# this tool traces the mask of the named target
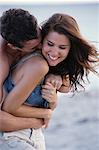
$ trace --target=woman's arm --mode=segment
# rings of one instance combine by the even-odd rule
[[[49,109],[41,108],[33,107],[23,104],[18,108],[20,109],[18,109],[14,112],[13,113],[14,116],[19,117],[23,117],[32,118],[30,117],[35,118],[50,118],[52,111]],[[3,89],[3,96],[4,94],[3,100],[3,102],[5,98],[7,95],[7,91],[6,93],[4,87]]]
[[[56,89],[51,83],[47,82],[46,83],[45,85],[42,85],[42,92],[41,90],[42,94],[42,97],[45,99],[47,99],[45,100],[49,102],[49,107],[52,111],[56,108],[57,104],[57,94]],[[49,125],[50,118],[44,118],[45,129],[47,126],[48,128],[48,123]]]
[[[6,112],[0,110],[0,131],[5,131],[5,132],[18,130],[30,128],[39,128],[43,126],[44,125],[45,125],[44,119],[43,120],[41,119],[36,119],[38,118],[46,118],[50,120],[52,112],[50,109],[46,109],[31,107],[26,105],[22,105],[15,113],[14,116]],[[2,91],[4,92],[3,95],[6,96],[7,94],[5,91],[5,90]],[[20,116],[22,117],[17,117]]]
[[[48,71],[48,67],[47,63],[43,60],[39,58],[39,59],[36,57],[34,57],[28,61],[23,67],[22,70],[23,68],[23,73],[21,79],[19,81],[12,90],[7,96],[5,99],[2,109],[5,111],[10,112],[8,113],[14,114],[20,107],[25,101],[37,85],[45,75]]]
[[[56,89],[51,83],[47,82],[46,83],[45,85],[42,85],[42,97],[45,99],[47,99],[45,100],[49,102],[49,107],[52,111],[53,110],[56,108],[57,104],[57,94]]]

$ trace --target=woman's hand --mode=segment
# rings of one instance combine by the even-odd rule
[[[50,83],[48,82],[47,81],[45,85],[42,85],[42,92],[41,90],[42,94],[42,97],[45,99],[47,99],[45,100],[49,102],[49,106],[52,110],[56,107],[57,103],[57,97],[56,88]]]
[[[62,84],[62,77],[59,75],[48,74],[46,77],[45,81],[45,85],[47,81],[48,82],[52,84],[56,89],[57,90],[59,90]]]
[[[46,77],[45,81],[45,85],[47,81],[48,82],[52,84],[56,89],[58,91],[62,93],[68,93],[70,91],[71,87],[69,77],[68,75],[64,76],[63,77],[63,78],[59,75],[48,74]]]
[[[58,91],[62,93],[67,93],[71,90],[71,86],[68,74],[67,76],[63,76],[63,81],[62,85]]]

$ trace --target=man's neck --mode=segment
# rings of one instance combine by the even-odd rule
[[[7,44],[6,39],[5,41],[1,35],[0,36],[0,52],[4,52],[7,46]]]
[[[24,53],[13,49],[9,47],[7,42],[5,42],[7,41],[3,39],[1,35],[0,36],[0,51],[2,57],[2,55],[6,55],[6,57],[8,57],[9,64],[12,65],[10,64],[15,63],[19,61],[23,56],[27,55],[27,53]]]

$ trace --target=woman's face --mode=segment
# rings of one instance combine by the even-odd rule
[[[50,67],[51,66],[55,66],[59,63],[63,61],[67,56],[69,52],[70,48],[70,42],[68,38],[63,34],[60,34],[54,31],[51,31],[45,38],[43,42],[42,51],[42,53],[46,59]]]

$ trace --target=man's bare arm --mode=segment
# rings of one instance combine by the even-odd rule
[[[41,119],[32,118],[28,118],[16,117],[10,114],[0,110],[0,131],[4,131],[8,132],[9,131],[14,131],[23,129],[32,128],[39,128],[43,126],[44,124],[43,120]]]
[[[3,95],[3,84],[5,80],[8,75],[9,71],[9,66],[8,59],[5,53],[0,52],[0,102],[1,102]]]

